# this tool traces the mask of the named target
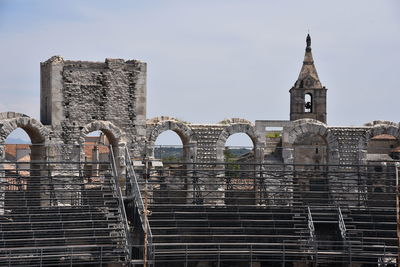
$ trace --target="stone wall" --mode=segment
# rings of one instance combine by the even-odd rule
[[[339,153],[340,155],[339,160],[339,164],[348,165],[353,165],[359,163],[362,155],[359,153],[358,146],[358,142],[365,133],[369,129],[365,127],[329,127],[330,129],[337,138],[339,145]]]
[[[104,132],[113,146],[118,146],[126,142],[136,156],[140,154],[144,148],[140,145],[145,138],[146,128],[146,64],[137,60],[126,61],[119,59],[107,59],[103,62],[70,61],[56,56],[41,64],[41,120],[44,125],[49,125],[59,141],[65,144],[83,144],[82,134],[87,134],[88,128],[92,131],[100,130]]]
[[[263,138],[264,132],[254,129],[252,124],[237,123],[219,124],[192,124],[176,121],[168,117],[156,121],[150,119],[144,127],[147,131],[144,137],[133,133],[136,126],[128,129],[114,125],[111,121],[96,120],[88,123],[69,121],[76,126],[72,129],[48,125],[44,125],[40,122],[23,114],[12,112],[2,112],[0,116],[0,143],[4,143],[8,135],[14,130],[18,128],[24,129],[30,137],[33,144],[51,147],[48,151],[54,151],[50,154],[63,154],[65,160],[76,159],[77,149],[70,149],[83,142],[84,136],[93,131],[100,130],[113,137],[117,143],[128,144],[138,159],[145,155],[144,144],[147,143],[148,147],[147,155],[152,156],[152,146],[157,138],[163,131],[170,130],[176,131],[189,150],[187,160],[202,162],[221,162],[218,152],[224,145],[229,136],[238,132],[249,134],[256,144],[255,148],[261,153],[261,159],[266,156],[266,138]],[[398,125],[391,123],[380,123],[368,126],[356,127],[331,127],[316,121],[305,119],[293,122],[286,122],[282,135],[283,159],[284,163],[291,163],[294,156],[293,145],[297,139],[309,133],[317,133],[326,139],[329,158],[328,163],[346,165],[365,163],[367,143],[374,136],[386,133],[399,139],[400,131]],[[117,114],[112,120],[118,124]]]
[[[55,150],[52,154],[61,154],[65,160],[79,159],[81,151],[75,147],[84,143],[84,137],[91,132],[99,130],[104,132],[114,147],[115,154],[122,159],[122,149],[126,143],[133,157],[139,159],[145,156],[153,157],[153,150],[157,138],[163,131],[170,130],[175,131],[181,138],[185,152],[185,160],[203,162],[222,162],[225,143],[230,136],[236,133],[246,133],[253,142],[256,162],[263,162],[267,153],[272,153],[273,149],[267,148],[266,127],[282,127],[281,140],[275,140],[274,144],[282,145],[282,162],[287,163],[295,162],[294,143],[305,136],[319,135],[325,140],[327,147],[327,162],[331,164],[350,164],[365,163],[367,143],[374,136],[384,133],[400,138],[399,125],[393,122],[375,121],[360,127],[331,127],[319,121],[311,119],[304,119],[293,121],[258,121],[254,123],[244,119],[233,118],[224,120],[216,124],[192,124],[168,117],[160,117],[149,120],[146,119],[146,64],[137,60],[126,61],[119,59],[107,59],[103,62],[70,61],[56,56],[41,64],[41,122],[20,113],[10,112],[0,113],[0,143],[4,143],[7,136],[16,128],[22,128],[27,132],[34,144],[40,144]],[[40,151],[35,154],[39,157],[44,155]]]
[[[215,177],[210,177],[204,185],[199,184],[201,189],[215,191],[219,200],[225,193],[222,180],[219,186],[207,188],[208,182],[223,177],[224,167],[214,165],[224,161],[224,149],[228,138],[235,133],[243,133],[249,136],[253,143],[254,153],[250,159],[258,163],[275,163],[264,169],[272,172],[285,169],[289,173],[294,170],[292,165],[283,166],[278,163],[293,164],[304,153],[296,154],[296,146],[301,141],[303,145],[315,145],[315,140],[305,140],[318,138],[323,146],[324,158],[321,162],[340,166],[344,169],[356,164],[365,164],[369,139],[381,134],[389,134],[400,140],[400,131],[399,124],[385,121],[375,121],[359,127],[333,127],[314,119],[302,119],[291,121],[258,121],[254,123],[244,119],[233,118],[224,120],[215,124],[193,124],[169,117],[159,117],[147,120],[146,115],[146,63],[134,60],[108,59],[102,62],[71,61],[55,56],[41,64],[41,121],[20,113],[12,112],[0,112],[0,157],[4,159],[5,155],[3,146],[8,135],[17,128],[22,128],[29,136],[33,145],[31,149],[31,160],[69,161],[73,170],[73,162],[84,160],[84,150],[85,136],[94,131],[102,131],[107,137],[113,149],[119,171],[124,173],[124,150],[126,145],[130,151],[130,155],[138,161],[146,157],[154,158],[154,149],[157,138],[164,131],[171,130],[177,133],[182,140],[185,161],[203,163],[202,167],[217,168]],[[290,186],[294,178],[289,174],[277,182],[274,177],[264,177],[265,196],[257,196],[260,200],[265,198],[272,202],[291,198]],[[330,189],[333,194],[346,190],[355,193],[358,188],[354,179],[347,184],[338,186]],[[280,135],[273,140],[267,137],[267,128],[278,127]],[[282,192],[282,196],[271,196],[273,190]]]

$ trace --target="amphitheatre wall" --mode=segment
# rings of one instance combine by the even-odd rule
[[[266,155],[272,151],[268,146],[267,127],[281,127],[281,136],[282,160],[286,163],[294,163],[294,143],[307,134],[319,135],[326,141],[328,154],[328,164],[352,164],[365,163],[367,143],[374,136],[386,133],[400,139],[399,124],[385,121],[375,121],[359,127],[340,127],[330,126],[312,119],[301,119],[294,121],[259,121],[253,122],[236,118],[226,119],[216,124],[192,124],[169,117],[146,118],[146,63],[134,60],[108,59],[102,62],[71,61],[55,56],[41,64],[41,117],[40,121],[23,114],[14,112],[0,112],[0,144],[4,144],[8,135],[17,128],[23,128],[30,137],[32,144],[58,148],[63,160],[80,159],[83,151],[70,148],[83,145],[85,136],[93,131],[103,131],[113,146],[117,157],[123,159],[122,152],[126,144],[134,158],[140,159],[146,156],[153,157],[156,138],[164,131],[171,130],[177,133],[182,140],[185,160],[195,162],[222,162],[226,140],[235,133],[243,133],[248,135],[252,141],[254,150],[254,161],[263,162]],[[39,151],[35,153],[39,158],[45,155]],[[4,148],[0,154],[4,159]]]

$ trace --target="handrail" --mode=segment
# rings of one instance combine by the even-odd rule
[[[338,217],[339,227],[343,240],[346,240],[346,233],[347,231],[343,216],[341,210],[340,206],[338,204],[337,208],[338,212]]]
[[[124,241],[125,239],[125,247],[128,253],[128,256],[129,260],[132,258],[131,251],[129,244],[129,240],[128,240],[130,229],[129,231],[129,226],[127,218],[125,206],[122,193],[121,188],[119,185],[118,176],[118,171],[117,171],[115,159],[112,145],[110,145],[110,164],[111,162],[113,181],[116,193],[120,203],[120,211],[123,228],[124,228],[125,236]]]
[[[310,238],[313,243],[315,240],[315,229],[312,217],[311,211],[309,206],[307,207],[308,209],[308,225],[310,232]]]
[[[302,250],[302,245],[307,243],[303,240],[296,241],[292,240],[282,240],[282,243],[255,243],[251,242],[247,243],[206,242],[198,243],[155,243],[158,252],[159,262],[170,263],[173,256],[177,262],[185,263],[181,265],[189,263],[188,258],[190,257],[192,261],[196,255],[201,255],[201,260],[208,260],[218,262],[223,261],[215,256],[225,256],[224,260],[228,261],[226,257],[233,256],[246,255],[250,261],[256,261],[267,255],[265,252],[268,251],[268,255],[275,257],[274,260],[278,260],[281,256],[281,262],[285,262],[286,259],[291,258],[286,262],[294,261],[294,257],[302,261],[305,256],[311,256],[311,262],[317,263],[320,259],[327,260],[332,260],[332,256],[336,256],[335,262],[346,262],[346,258],[353,255],[352,252],[346,252],[339,249],[343,246],[341,241],[316,241],[315,245],[323,250],[308,251]],[[386,252],[386,245],[382,243],[369,242],[365,244],[354,244],[358,251],[353,254],[359,259],[369,257],[373,258],[380,257],[382,261],[392,259],[396,254]],[[333,246],[338,250],[329,251],[322,249]],[[233,257],[231,261],[236,260]],[[281,249],[277,249],[280,245]]]
[[[131,192],[131,198],[133,199],[138,210],[138,214],[139,214],[143,229],[142,230],[147,234],[148,252],[148,258],[150,259],[149,263],[151,266],[154,261],[153,244],[153,238],[150,226],[148,219],[146,215],[147,213],[146,208],[143,202],[143,199],[141,195],[141,191],[138,182],[135,171],[134,171],[132,159],[131,159],[128,148],[125,145],[125,158],[127,170],[128,180],[130,184]]]

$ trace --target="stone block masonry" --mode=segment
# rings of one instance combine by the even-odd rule
[[[146,114],[146,63],[135,60],[125,61],[121,59],[107,59],[103,62],[70,61],[56,56],[41,64],[41,120],[43,124],[51,126],[63,143],[68,144],[79,143],[82,129],[93,123],[95,127],[89,126],[90,130],[101,130],[106,134],[110,141],[115,146],[122,142],[132,144],[144,138],[145,134]],[[111,127],[117,128],[124,133],[118,137]],[[105,124],[95,122],[110,122],[113,126],[102,128]],[[141,149],[136,146],[136,150]]]
[[[103,131],[114,148],[114,153],[123,167],[123,147],[127,145],[133,157],[140,159],[146,156],[153,156],[156,139],[163,131],[170,130],[175,131],[180,137],[184,146],[185,160],[200,162],[223,162],[223,151],[227,138],[236,133],[246,133],[254,144],[254,160],[261,163],[265,160],[266,154],[274,152],[267,148],[265,126],[281,126],[282,163],[294,163],[294,147],[299,140],[307,136],[317,135],[325,139],[328,163],[345,165],[365,163],[367,142],[374,136],[386,133],[400,139],[400,132],[398,123],[382,121],[375,121],[360,127],[332,127],[318,120],[306,118],[289,121],[257,121],[256,124],[245,119],[231,118],[216,124],[192,124],[165,116],[147,120],[146,115],[146,63],[135,60],[107,59],[103,62],[74,61],[66,60],[59,56],[55,56],[41,64],[41,122],[20,113],[10,112],[0,113],[0,143],[4,144],[6,138],[15,128],[22,128],[27,132],[33,143],[54,148],[46,150],[63,156],[59,160],[83,159],[83,149],[75,149],[79,145],[83,145],[85,136],[93,131]],[[43,148],[40,152],[31,151],[38,159],[45,156]],[[53,155],[46,155],[48,159]]]

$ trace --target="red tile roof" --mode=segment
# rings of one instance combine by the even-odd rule
[[[31,144],[5,144],[5,152],[7,156],[7,153],[9,157],[15,159],[16,159],[17,154],[17,150],[23,150],[30,149]]]
[[[383,134],[375,136],[371,139],[374,140],[396,140],[397,138],[391,135],[387,134]]]

